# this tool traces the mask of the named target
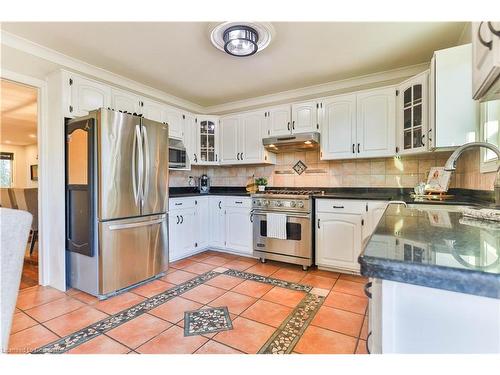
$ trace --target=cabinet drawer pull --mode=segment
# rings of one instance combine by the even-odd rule
[[[180,220],[180,219],[179,215],[175,216],[177,217],[177,221],[176,224],[179,224]]]
[[[175,206],[179,206],[183,204],[184,203],[175,203]]]
[[[369,340],[372,334],[372,332],[370,331],[367,336],[366,343],[365,341],[366,349],[367,353],[370,354],[371,354],[369,347]]]
[[[243,204],[243,202],[241,201],[235,201],[235,204]]]
[[[221,209],[221,201],[219,201],[218,204],[219,209]]]
[[[290,132],[290,122],[288,122],[287,124],[287,128]]]
[[[360,143],[358,143],[357,146],[357,152],[360,153]]]
[[[339,206],[333,205],[332,207],[335,209],[342,209],[345,207],[343,206]]]
[[[250,222],[253,223],[253,213],[251,213],[250,216]]]
[[[489,28],[492,33],[497,36],[500,37],[500,31],[496,30],[493,26],[491,22],[489,22],[491,21],[487,22]]]
[[[353,142],[352,147],[352,152],[354,155],[355,151],[355,145]]]
[[[364,287],[364,292],[367,297],[371,299],[372,297],[372,293],[368,290],[372,287],[372,283],[371,281],[367,283],[366,283]]]
[[[318,219],[317,228],[320,229],[320,219]]]
[[[484,46],[487,47],[490,51],[492,48],[492,40],[486,42],[481,35],[481,28],[484,22],[482,22],[479,24],[478,31],[478,36],[477,34],[480,43]],[[490,29],[491,31],[491,26]]]
[[[292,123],[292,129],[295,129],[295,119]]]
[[[184,220],[183,216],[181,214],[180,218],[181,216],[181,220],[180,224],[182,224]]]

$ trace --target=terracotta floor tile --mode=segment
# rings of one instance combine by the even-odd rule
[[[340,274],[340,275],[339,279],[342,280],[350,281],[365,284],[368,282],[368,278],[361,276],[357,275],[345,274]]]
[[[213,255],[205,253],[207,252],[202,252],[202,253],[197,254],[190,257],[187,259],[193,260],[199,262],[203,261],[204,260],[213,256]]]
[[[345,310],[359,314],[365,314],[368,302],[366,298],[356,296],[348,294],[331,291],[325,300],[323,304],[326,306],[333,307],[340,309]]]
[[[221,266],[229,262],[229,260],[225,257],[217,255],[215,256],[211,256],[202,260],[203,263],[205,263],[217,266]]]
[[[183,268],[184,271],[191,272],[197,274],[202,274],[212,270],[218,266],[204,263],[194,263],[192,264],[187,266]]]
[[[189,299],[202,304],[207,304],[212,301],[226,292],[225,290],[202,284],[182,294],[183,298]]]
[[[49,329],[61,336],[65,336],[103,319],[107,317],[108,315],[90,306],[84,306],[84,307],[53,319],[44,323]]]
[[[87,304],[93,304],[98,302],[99,301],[98,298],[87,293],[80,291],[79,291],[72,295],[73,298],[78,299],[78,300]]]
[[[235,287],[232,291],[239,293],[256,298],[260,298],[270,290],[274,287],[269,284],[259,282],[251,280],[247,280]]]
[[[232,260],[223,266],[229,269],[232,269],[240,271],[243,271],[253,266],[258,262],[254,262],[246,260],[242,260],[234,259],[236,260]]]
[[[131,290],[134,293],[148,298],[154,296],[163,292],[171,288],[175,287],[175,285],[161,280],[154,280]]]
[[[368,332],[368,317],[365,317],[359,337],[364,340],[368,339],[367,338]]]
[[[37,325],[32,327],[31,327],[13,334],[10,336],[9,347],[9,353],[24,353],[32,351],[40,347],[58,339],[58,336],[41,325]]]
[[[278,270],[279,270],[279,267],[274,265],[259,263],[245,270],[247,272],[257,274],[263,276],[269,276]]]
[[[327,277],[329,278],[338,279],[341,273],[329,271],[317,269],[318,268],[313,268],[309,270],[308,273],[317,276]]]
[[[72,297],[65,297],[33,308],[24,311],[33,318],[40,322],[44,322],[52,319],[58,316],[68,313],[86,305],[86,304]]]
[[[79,289],[72,288],[68,288],[70,289],[66,290],[66,294],[69,296],[71,296],[81,291],[77,290]]]
[[[19,309],[24,310],[47,303],[65,297],[65,293],[50,287],[36,287],[27,289],[21,291],[18,296],[16,305]]]
[[[172,263],[169,263],[169,267],[178,269],[182,269],[188,266],[189,265],[196,263],[196,262],[190,259],[181,259],[183,260],[179,260]]]
[[[310,325],[305,331],[301,338],[298,342],[293,351],[304,354],[353,354],[356,346],[356,338],[348,336],[335,332]]]
[[[229,290],[242,283],[244,280],[239,278],[222,274],[221,274],[207,281],[205,284],[220,288],[222,289]]]
[[[305,272],[303,271],[292,270],[287,268],[280,268],[274,273],[269,277],[271,277],[282,280],[296,283],[300,280],[305,276]]]
[[[367,350],[366,349],[366,342],[367,341],[359,339],[358,344],[355,353],[358,354],[368,354]]]
[[[30,317],[24,313],[20,311],[14,314],[10,333],[11,334],[18,332],[30,327],[37,325],[38,323]]]
[[[364,284],[356,282],[348,281],[339,279],[333,287],[332,289],[333,291],[345,293],[355,295],[362,297],[366,297],[364,293]]]
[[[166,282],[178,285],[198,276],[197,274],[189,273],[191,272],[186,272],[181,270],[176,271],[168,274],[160,279]]]
[[[207,338],[200,336],[189,336],[185,337],[184,334],[183,329],[174,325],[170,328],[146,343],[135,350],[140,353],[159,354],[163,353],[166,354],[188,354],[193,353],[209,340]]]
[[[210,306],[217,307],[221,307],[226,306],[231,313],[239,315],[246,309],[253,304],[256,300],[255,298],[244,295],[230,291],[209,303]]]
[[[131,350],[123,345],[110,338],[105,335],[101,335],[94,338],[68,351],[67,354],[123,354],[127,353]]]
[[[257,353],[258,351],[265,343],[273,333],[275,329],[269,326],[240,317],[238,317],[233,322],[233,330],[219,332],[214,338],[214,340],[232,347],[247,353]]]
[[[127,322],[107,332],[106,335],[107,335],[130,348],[136,348],[168,328],[173,325],[163,320],[148,314],[143,314],[138,317]]]
[[[311,286],[323,289],[331,289],[334,285],[336,281],[336,279],[334,278],[330,278],[313,274],[308,273],[308,274],[304,276],[305,277],[298,282],[301,284],[309,285]]]
[[[269,325],[275,327],[279,327],[286,317],[288,317],[293,310],[292,308],[274,303],[262,300],[258,300],[254,304],[244,311],[241,316],[255,321]]]
[[[203,305],[199,303],[185,299],[181,297],[175,297],[167,302],[149,311],[149,313],[153,315],[173,323],[176,323],[184,318],[184,312],[194,310],[200,309]]]
[[[137,304],[145,300],[145,298],[136,294],[129,292],[124,293],[96,303],[92,306],[97,309],[102,311],[108,314],[115,314],[119,312]]]
[[[305,292],[292,290],[284,288],[279,287],[275,287],[266,294],[261,298],[268,301],[278,303],[290,307],[294,308],[305,296]]]
[[[210,340],[195,352],[194,354],[245,354],[237,350],[212,340]]]
[[[311,323],[313,325],[328,329],[351,336],[358,337],[363,323],[363,315],[356,314],[354,313],[325,306],[321,306]]]

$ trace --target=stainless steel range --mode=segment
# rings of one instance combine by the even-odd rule
[[[305,271],[313,264],[313,211],[311,195],[320,192],[308,190],[268,190],[264,192],[252,195],[253,244],[254,254],[264,263],[268,259],[301,265]],[[279,238],[268,236],[268,214],[275,213],[286,215],[286,220],[284,238]]]

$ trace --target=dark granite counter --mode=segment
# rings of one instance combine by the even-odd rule
[[[359,258],[362,275],[366,276],[470,294],[500,299],[500,223],[480,221],[464,218],[459,207],[440,205],[432,205],[413,204],[406,208],[402,205],[389,205]]]
[[[169,190],[169,198],[190,197],[199,196],[214,195],[237,196],[245,196],[249,197],[252,195],[247,192],[245,188],[237,187],[212,187],[209,193],[201,194],[197,188],[189,187],[171,187]]]

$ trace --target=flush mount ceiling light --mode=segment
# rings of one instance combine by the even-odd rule
[[[241,57],[250,56],[265,49],[269,45],[274,34],[274,29],[271,24],[267,23],[251,22],[225,22],[211,27],[210,38],[214,46],[220,50],[225,52],[233,56]]]

